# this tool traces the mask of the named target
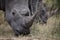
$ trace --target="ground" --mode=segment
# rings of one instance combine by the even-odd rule
[[[9,25],[4,19],[4,14],[3,16],[4,12],[0,11],[0,40],[60,40],[60,36],[57,36],[60,34],[58,33],[59,31],[57,28],[59,28],[60,26],[57,25],[60,24],[60,22],[59,18],[60,18],[59,16],[57,20],[56,17],[57,19],[56,15],[53,16],[48,19],[47,24],[42,24],[36,23],[34,22],[31,28],[31,33],[29,35],[25,36],[20,35],[19,37],[15,37],[14,34],[14,32],[13,32],[11,27]],[[57,31],[58,31],[58,32],[57,32]]]

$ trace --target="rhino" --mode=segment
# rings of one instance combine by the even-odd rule
[[[3,10],[5,13],[4,13],[4,16],[6,20],[13,30],[16,36],[19,36],[19,35],[23,34],[23,35],[27,35],[30,34],[30,28],[32,26],[33,22],[37,15],[38,15],[40,10],[38,10],[37,11],[35,10],[36,8],[35,6],[36,6],[36,4],[37,2],[41,2],[42,0],[0,0],[0,10]],[[39,7],[37,7],[39,9]],[[40,16],[41,16],[41,13]],[[31,8],[31,7],[33,7]],[[32,9],[32,8],[34,8]],[[33,10],[33,11],[32,11]],[[33,13],[32,12],[33,12]],[[44,19],[44,18],[43,19]]]

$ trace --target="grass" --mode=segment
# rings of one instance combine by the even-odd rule
[[[59,39],[60,37],[60,14],[58,14],[56,15],[56,19],[55,26],[53,27],[52,34],[52,35],[57,36]]]

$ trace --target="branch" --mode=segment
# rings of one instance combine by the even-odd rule
[[[48,17],[50,17],[58,13],[59,12],[59,8],[55,8],[57,9],[50,11],[49,15],[50,14]]]

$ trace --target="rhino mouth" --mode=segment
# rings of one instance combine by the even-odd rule
[[[15,30],[15,34],[16,36],[23,35],[29,35],[30,33],[30,29],[25,29],[24,27],[21,31],[21,29],[19,30]]]

